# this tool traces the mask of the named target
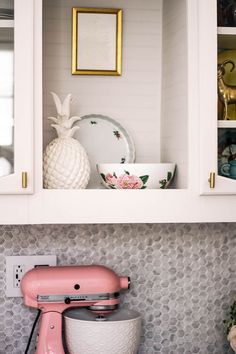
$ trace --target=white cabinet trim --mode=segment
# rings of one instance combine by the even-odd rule
[[[14,5],[14,11],[15,15],[14,24],[14,174],[0,178],[0,194],[29,194],[33,192],[33,120],[34,118],[33,111],[33,35],[34,31],[33,0],[15,0]],[[22,187],[22,171],[28,172],[28,187],[24,189]]]

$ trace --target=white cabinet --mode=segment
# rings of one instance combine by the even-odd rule
[[[204,11],[199,7],[199,2],[190,0],[162,1],[151,0],[147,3],[142,1],[126,1],[118,0],[113,6],[127,8],[123,13],[126,20],[124,40],[123,75],[114,83],[111,78],[101,77],[70,77],[70,62],[70,11],[75,2],[69,1],[57,3],[48,0],[43,3],[50,7],[43,11],[41,1],[36,1],[35,36],[35,111],[36,185],[35,194],[30,198],[29,219],[31,223],[121,223],[234,221],[234,215],[232,211],[233,200],[221,199],[217,197],[200,196],[199,176],[201,168],[200,163],[200,150],[199,103],[201,99],[205,105],[204,96],[199,98],[199,77],[204,76],[205,64],[199,62],[199,48],[202,44],[198,43],[200,27],[198,14],[204,17]],[[42,162],[43,140],[47,143],[52,138],[46,118],[54,108],[50,99],[50,90],[56,90],[63,98],[70,90],[79,91],[75,98],[82,106],[82,114],[98,113],[111,115],[115,113],[117,117],[125,117],[125,124],[134,135],[137,145],[138,158],[143,162],[151,162],[146,159],[159,157],[164,162],[170,161],[177,162],[178,168],[176,188],[167,190],[107,190],[103,189],[73,190],[51,190],[42,188]],[[132,87],[137,87],[146,92],[145,96],[139,98],[135,91],[124,103],[122,94],[128,95]],[[104,100],[101,88],[110,86],[109,100]],[[153,70],[153,59],[157,52],[163,59],[156,62],[157,71]],[[142,146],[153,148],[145,156],[140,153]],[[139,45],[146,47],[150,57],[144,65],[145,49]],[[152,39],[161,43],[159,50],[153,46]],[[44,13],[47,19],[42,29],[42,20],[39,16]],[[107,7],[108,1],[100,0],[98,6]],[[141,27],[135,17],[144,15]],[[122,86],[126,79],[127,73],[131,81]],[[158,12],[154,10],[158,3],[162,5]],[[96,90],[100,87],[99,99],[96,99]],[[135,100],[139,110],[130,104]],[[115,100],[111,95],[114,90],[117,95]],[[156,32],[155,26],[159,26],[161,32]],[[142,107],[143,115],[137,115]],[[208,117],[204,109],[204,121]],[[162,72],[162,85],[160,79],[159,72]],[[44,72],[42,79],[42,56]],[[135,31],[135,24],[138,24],[138,32]],[[44,31],[44,42],[40,36]],[[150,111],[154,120],[150,121]],[[57,54],[60,59],[55,62]],[[208,172],[206,172],[206,184],[208,177]],[[152,15],[152,23],[148,20]],[[208,136],[204,144],[209,142]],[[208,46],[209,38],[205,40]],[[55,20],[62,21],[61,25]],[[215,138],[211,130],[211,137]],[[139,119],[136,124],[135,118]]]
[[[31,223],[36,224],[59,223],[140,223],[199,222],[235,222],[235,196],[230,194],[235,191],[235,181],[216,175],[216,188],[210,189],[208,180],[210,172],[217,172],[217,130],[223,124],[233,125],[232,121],[217,122],[217,43],[216,0],[150,0],[146,2],[139,0],[119,0],[112,2],[112,6],[124,9],[123,68],[123,75],[115,78],[71,76],[70,27],[71,23],[70,10],[76,4],[71,0],[57,1],[25,0],[24,13],[28,15],[25,24],[27,28],[33,24],[34,30],[25,35],[30,44],[25,50],[29,53],[32,48],[32,33],[34,33],[33,49],[34,55],[33,75],[29,73],[32,68],[31,56],[27,60],[25,88],[20,99],[27,92],[28,97],[34,92],[33,100],[28,98],[28,104],[33,102],[34,110],[34,134],[23,132],[24,140],[30,139],[29,148],[34,157],[34,193],[30,195],[0,196],[0,223]],[[136,144],[137,162],[176,162],[178,167],[174,188],[166,190],[110,190],[106,189],[60,190],[43,188],[42,155],[46,144],[54,137],[47,121],[47,116],[55,114],[55,109],[50,98],[50,91],[56,91],[62,98],[72,90],[75,97],[74,114],[85,115],[95,113],[111,116],[125,125],[133,136]],[[24,124],[24,129],[32,127],[30,105],[21,105],[25,111],[24,118],[28,117],[30,124]],[[96,7],[109,7],[110,0],[99,0]],[[34,81],[33,91],[28,90],[32,77]],[[34,16],[32,16],[32,3],[34,7]],[[87,6],[95,3],[89,0]]]
[[[236,136],[236,120],[223,120],[224,108],[218,97],[217,65],[224,62],[227,57],[227,53],[231,53],[235,48],[236,32],[235,28],[227,27],[217,27],[217,0],[211,0],[205,1],[199,0],[199,7],[199,74],[200,130],[201,168],[201,193],[204,194],[214,195],[219,194],[225,195],[229,194],[232,195],[236,193],[236,179],[227,177],[223,175],[222,169],[226,168],[222,166],[229,162],[231,157],[233,160],[234,150],[236,147],[234,140],[234,136]],[[209,179],[212,176],[211,185]],[[228,70],[232,70],[230,65]],[[225,77],[223,74],[223,79],[225,82]],[[227,164],[226,169],[229,169]]]
[[[71,8],[75,5],[73,1],[37,1],[35,3],[35,74],[35,167],[35,193],[30,199],[29,218],[32,223],[49,223],[64,222],[68,223],[145,222],[183,221],[186,215],[181,213],[177,206],[184,196],[188,196],[188,107],[188,65],[187,2],[183,0],[176,1],[173,7],[173,0],[149,0],[147,4],[140,0],[118,0],[112,3],[112,7],[122,8],[124,13],[123,52],[123,73],[121,77],[71,76]],[[136,162],[177,162],[178,172],[176,178],[176,189],[166,190],[114,190],[98,189],[76,190],[57,190],[43,189],[42,180],[42,152],[46,144],[55,137],[46,117],[56,112],[49,91],[57,92],[63,99],[68,92],[73,92],[75,114],[85,115],[90,114],[101,114],[111,116],[127,127],[136,142]],[[102,0],[97,3],[97,7],[109,7],[110,1]],[[165,83],[163,95],[161,89],[162,59],[164,68],[163,79]],[[92,7],[93,2],[89,0],[85,6]],[[162,52],[162,29],[164,33],[163,42],[164,48]],[[139,22],[139,18],[143,18],[141,26]],[[173,32],[178,34],[172,38]]]
[[[29,0],[15,0],[13,5],[12,1],[4,2],[5,6],[8,2],[14,13],[14,20],[0,20],[0,106],[0,190],[0,194],[28,194],[33,192],[33,123],[34,119],[33,104],[33,1]]]

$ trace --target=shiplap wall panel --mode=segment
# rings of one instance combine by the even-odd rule
[[[56,10],[58,7],[62,14],[63,13],[63,9],[67,8],[76,7],[76,6],[81,7],[100,7],[121,8],[130,9],[133,11],[137,10],[148,11],[156,10],[160,9],[158,0],[145,0],[147,1],[139,0],[86,0],[82,1],[66,0],[45,0],[43,1],[47,1],[47,8],[51,7]]]
[[[187,55],[186,0],[163,0],[163,42],[162,65],[162,106],[161,129],[161,158],[162,162],[177,162],[177,172],[175,182],[178,188],[187,188],[188,162],[188,131],[187,96],[188,91],[187,82]]]
[[[72,114],[84,115],[93,113],[107,115],[115,119],[125,126],[133,137],[136,148],[136,162],[160,162],[160,154],[161,68],[162,22],[162,0],[88,0],[84,1],[68,0],[44,0],[44,23],[43,68],[44,84],[43,88],[44,112],[44,148],[55,135],[46,117],[56,114],[50,91],[57,92],[63,99],[67,93],[73,93]],[[123,9],[123,72],[121,77],[93,76],[87,76],[71,75],[71,7],[110,7]]]

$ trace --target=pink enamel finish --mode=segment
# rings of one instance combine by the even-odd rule
[[[25,274],[21,282],[21,289],[24,299],[25,305],[32,307],[41,309],[42,311],[39,332],[39,339],[37,347],[36,354],[65,354],[62,342],[62,312],[66,309],[72,307],[84,307],[92,305],[100,305],[105,306],[112,305],[116,305],[120,302],[119,298],[115,298],[108,300],[78,301],[74,301],[68,304],[63,301],[59,302],[38,302],[38,295],[64,295],[69,296],[87,294],[114,293],[118,292],[122,289],[128,289],[130,280],[126,277],[119,277],[111,270],[103,266],[93,265],[89,266],[45,267],[34,268]],[[79,284],[79,289],[76,290],[75,284]]]
[[[36,354],[65,354],[62,341],[62,317],[61,313],[55,312],[48,312],[42,314],[40,322],[39,331],[39,339],[37,345]]]
[[[88,266],[74,266],[52,267],[41,267],[33,269],[26,273],[21,282],[21,290],[24,297],[24,301],[25,305],[36,308],[40,307],[37,298],[38,295],[68,294],[73,295],[83,294],[108,293],[118,292],[122,289],[128,289],[128,278],[118,276],[111,270],[103,266],[93,265]],[[80,290],[75,290],[74,285],[79,283],[80,287]]]

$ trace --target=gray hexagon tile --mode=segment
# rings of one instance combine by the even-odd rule
[[[131,290],[122,295],[122,306],[140,311],[144,320],[139,354],[233,354],[227,342],[222,323],[229,305],[236,293],[236,224],[128,224],[124,225],[56,225],[0,226],[0,354],[23,354],[36,313],[33,309],[26,308],[20,298],[5,298],[5,256],[12,255],[57,254],[60,265],[97,263],[107,265],[120,274],[130,275],[132,280]],[[31,354],[34,354],[34,343],[32,343]]]

